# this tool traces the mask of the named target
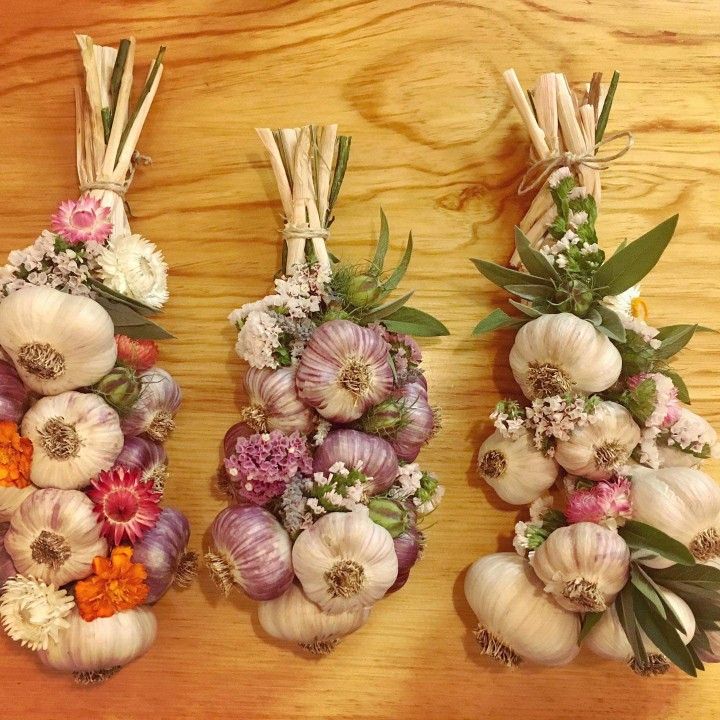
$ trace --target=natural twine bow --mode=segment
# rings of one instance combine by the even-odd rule
[[[634,142],[632,133],[628,131],[622,131],[605,138],[596,144],[588,151],[582,154],[567,152],[550,155],[531,164],[522,179],[517,191],[518,195],[523,195],[536,189],[543,185],[551,174],[557,169],[564,167],[574,168],[582,166],[597,170],[603,170],[608,168],[610,164],[625,155],[631,148]],[[621,138],[627,138],[624,147],[612,154],[601,155],[596,152],[601,148]]]

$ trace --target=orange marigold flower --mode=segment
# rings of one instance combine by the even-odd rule
[[[31,484],[29,479],[33,450],[32,440],[19,435],[17,423],[10,421],[0,421],[0,486],[9,487],[25,488]]]
[[[85,580],[77,582],[75,586],[75,599],[81,617],[89,622],[98,618],[109,617],[120,611],[131,609],[141,604],[146,600],[149,590],[146,582],[147,572],[143,564],[130,562],[134,550],[127,546],[120,546],[113,549],[110,558],[96,556],[93,561],[94,574]]]

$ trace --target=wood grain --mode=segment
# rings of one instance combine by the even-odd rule
[[[471,617],[461,592],[463,571],[478,555],[507,547],[517,513],[481,488],[472,470],[475,449],[488,430],[487,414],[498,397],[514,390],[506,365],[509,337],[470,338],[472,325],[501,299],[466,260],[471,255],[505,261],[510,251],[513,226],[527,203],[514,194],[527,155],[527,140],[501,80],[501,70],[513,65],[527,86],[543,71],[557,70],[584,81],[596,70],[623,74],[609,129],[634,131],[637,146],[604,175],[600,233],[608,247],[640,233],[676,211],[682,215],[678,235],[645,289],[657,324],[692,320],[720,328],[718,209],[720,5],[714,0],[600,0],[417,1],[168,0],[164,2],[6,0],[0,11],[0,165],[4,195],[0,204],[0,251],[27,245],[45,225],[58,200],[76,195],[72,91],[81,71],[71,32],[77,29],[108,44],[131,32],[137,35],[139,56],[149,61],[160,42],[168,44],[165,75],[140,146],[156,163],[138,173],[130,194],[135,230],[161,244],[172,267],[170,303],[163,322],[178,338],[162,347],[162,362],[182,384],[186,400],[169,448],[174,471],[167,498],[190,515],[197,547],[223,501],[212,489],[221,434],[237,417],[243,366],[232,352],[232,332],[224,319],[231,309],[265,293],[279,257],[279,205],[253,127],[334,121],[353,138],[353,155],[333,227],[332,250],[349,260],[367,258],[382,206],[390,219],[395,253],[412,227],[418,248],[405,285],[417,288],[417,303],[446,321],[453,336],[424,344],[433,400],[444,408],[445,428],[424,455],[424,463],[441,471],[449,492],[431,530],[427,554],[404,590],[378,606],[370,622],[326,660],[310,660],[266,640],[257,628],[252,603],[238,596],[222,601],[205,578],[184,594],[169,594],[157,607],[161,634],[152,652],[105,686],[85,691],[41,669],[30,653],[0,639],[0,686],[4,716],[18,718],[424,718],[713,718],[720,712],[717,668],[694,682],[676,673],[649,681],[584,653],[570,668],[509,673],[491,666],[475,652],[470,634]],[[679,360],[699,410],[720,426],[719,339],[702,334]]]

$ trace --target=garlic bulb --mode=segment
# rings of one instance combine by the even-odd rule
[[[398,471],[398,462],[396,454],[389,443],[382,438],[351,429],[332,430],[315,453],[313,460],[313,471],[326,473],[338,462],[343,462],[348,469],[358,469],[369,478],[367,485],[367,495],[379,494],[389,489],[397,477]]]
[[[185,516],[180,511],[166,507],[161,512],[153,528],[144,534],[141,541],[134,546],[133,562],[142,564],[147,572],[146,584],[150,587],[146,602],[152,604],[158,601],[169,589],[173,584],[179,588],[188,587],[197,573],[197,554],[187,549],[190,536],[190,526]]]
[[[404,423],[393,433],[387,438],[399,459],[406,462],[414,462],[424,445],[430,441],[437,429],[436,425],[439,418],[429,404],[426,387],[418,383],[413,382],[405,384],[398,392],[403,404],[406,417]]]
[[[573,392],[594,393],[607,389],[616,382],[621,372],[622,362],[619,352],[606,336],[599,332],[592,324],[568,312],[542,316],[527,323],[518,331],[509,359],[513,375],[527,397],[531,399],[562,395]]]
[[[577,643],[580,627],[579,616],[560,607],[544,592],[541,584],[526,561],[514,553],[496,553],[480,558],[470,567],[465,580],[465,595],[479,622],[475,635],[482,652],[509,667],[517,666],[524,660],[551,666],[568,664],[580,651]]]
[[[132,661],[146,653],[154,643],[157,631],[157,623],[153,613],[148,607],[139,607],[87,622],[82,619],[76,607],[68,617],[69,626],[60,632],[56,641],[50,643],[47,650],[38,653],[42,663],[58,671],[72,673],[80,684],[91,684],[103,681]]]
[[[351,512],[334,512],[322,517],[298,536],[292,550],[292,561],[295,573],[308,599],[318,604],[322,610],[331,614],[338,614],[370,606],[382,597],[395,581],[398,573],[398,561],[390,533],[372,521],[366,512],[359,510]]]
[[[283,367],[273,370],[266,368],[260,369],[251,367],[245,375],[244,381],[249,403],[241,412],[241,419],[255,431],[263,433],[276,429],[288,434],[296,430],[304,434],[310,433],[314,429],[316,414],[298,398],[294,367]]]
[[[423,533],[415,527],[412,527],[407,530],[393,539],[394,546],[398,561],[398,574],[396,579],[392,586],[388,589],[387,594],[395,592],[403,587],[409,579],[410,573],[415,564],[421,557],[423,551],[425,540]]]
[[[64,489],[77,489],[87,486],[92,478],[102,470],[107,470],[112,467],[123,446],[123,437],[117,413],[98,396],[93,394],[70,391],[58,395],[41,398],[24,416],[22,424],[22,433],[32,441],[34,448],[31,476],[32,483],[40,487],[54,487]]]
[[[283,595],[294,579],[291,555],[291,542],[287,532],[272,514],[258,506],[242,505],[227,508],[217,515],[210,529],[213,549],[205,555],[205,560],[213,581],[227,595],[234,584],[241,587],[250,598],[257,600],[269,600]]]
[[[530,562],[538,577],[545,585],[545,591],[551,593],[560,606],[575,612],[602,612],[612,602],[629,579],[630,552],[625,542],[616,532],[591,522],[582,522],[556,529],[535,552]]]
[[[0,522],[7,522],[25,499],[37,489],[33,484],[23,488],[0,486]]]
[[[352,633],[364,624],[369,617],[371,609],[367,607],[359,607],[337,614],[329,614],[323,611],[314,603],[307,599],[302,590],[297,584],[293,583],[281,596],[272,600],[261,602],[258,609],[258,618],[261,626],[268,634],[277,639],[296,643],[306,650],[314,654],[328,654],[333,650],[342,638]]]
[[[77,490],[43,489],[32,493],[12,516],[4,541],[5,547],[19,573],[59,587],[73,580],[82,579],[90,575],[93,558],[97,556],[106,556],[108,543],[101,536],[101,526],[97,521],[92,501],[83,493]]]
[[[163,442],[167,439],[175,427],[174,417],[181,403],[181,392],[179,386],[168,372],[160,368],[155,367],[138,375],[142,388],[139,400],[126,416],[122,418],[122,429],[125,434],[133,436],[145,434],[154,441]]]
[[[671,434],[688,435],[699,445],[705,445],[709,446],[711,457],[716,458],[718,454],[718,437],[714,428],[702,417],[683,406],[680,410],[680,416],[670,429]],[[704,462],[703,458],[697,457],[690,452],[686,452],[676,445],[668,445],[666,439],[662,441],[658,440],[657,447],[659,463],[659,467],[700,467]]]
[[[0,304],[0,344],[9,355],[25,385],[40,395],[53,395],[91,385],[104,376],[115,365],[116,353],[113,323],[109,315],[98,303],[86,297],[64,293],[45,286],[24,287],[8,296]]]
[[[514,505],[528,504],[538,498],[554,484],[558,474],[558,464],[553,458],[547,456],[535,447],[530,433],[524,431],[516,440],[505,437],[497,430],[481,445],[478,455],[478,473],[495,491],[502,500]]]
[[[605,401],[598,404],[592,416],[592,422],[574,430],[568,440],[559,440],[556,445],[555,460],[570,474],[594,480],[608,479],[620,469],[630,458],[632,452],[640,441],[640,430],[629,412],[622,406],[614,402]]]
[[[9,523],[4,523],[0,523],[0,596],[2,594],[5,581],[17,574],[17,571],[8,552],[5,548],[4,543],[4,537],[9,527]]]
[[[605,658],[628,663],[632,670],[640,675],[647,676],[663,674],[670,668],[669,662],[641,629],[641,638],[649,660],[645,663],[636,659],[613,604],[600,618],[583,642],[593,653]],[[658,591],[676,615],[684,630],[681,636],[684,643],[688,644],[694,636],[696,624],[694,615],[689,607],[679,596],[664,588],[660,587]]]
[[[324,323],[314,331],[298,363],[296,379],[299,396],[323,417],[333,422],[348,423],[361,417],[364,412],[389,396],[393,388],[393,375],[389,360],[387,343],[376,333],[348,320],[333,320]]]
[[[0,360],[0,421],[11,421],[17,423],[20,421],[28,402],[28,391],[11,362]]]
[[[162,445],[142,436],[129,436],[124,438],[124,445],[114,464],[131,469],[137,469],[141,471],[141,477],[144,482],[150,484],[156,492],[162,493],[169,475],[167,453]]]
[[[707,562],[720,556],[720,489],[713,479],[701,471],[689,468],[667,468],[652,470],[638,467],[633,469],[631,491],[633,518],[656,528],[684,544],[699,562]],[[667,567],[672,563],[663,557],[642,558],[644,564],[658,568]]]

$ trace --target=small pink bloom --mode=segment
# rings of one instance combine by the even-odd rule
[[[614,481],[600,482],[589,489],[572,492],[569,498],[565,514],[570,523],[589,522],[606,525],[606,524],[617,525],[619,519],[629,519],[632,515],[632,508],[630,498],[630,481],[624,477],[617,477]]]
[[[102,206],[98,200],[88,195],[84,195],[76,201],[69,200],[62,202],[51,219],[51,230],[60,235],[70,243],[105,242],[111,233],[113,226],[109,220],[110,208]]]
[[[118,361],[132,368],[139,373],[148,370],[154,366],[158,355],[158,347],[156,342],[151,340],[135,339],[129,337],[121,334],[116,334],[115,339],[117,350],[117,357]]]

